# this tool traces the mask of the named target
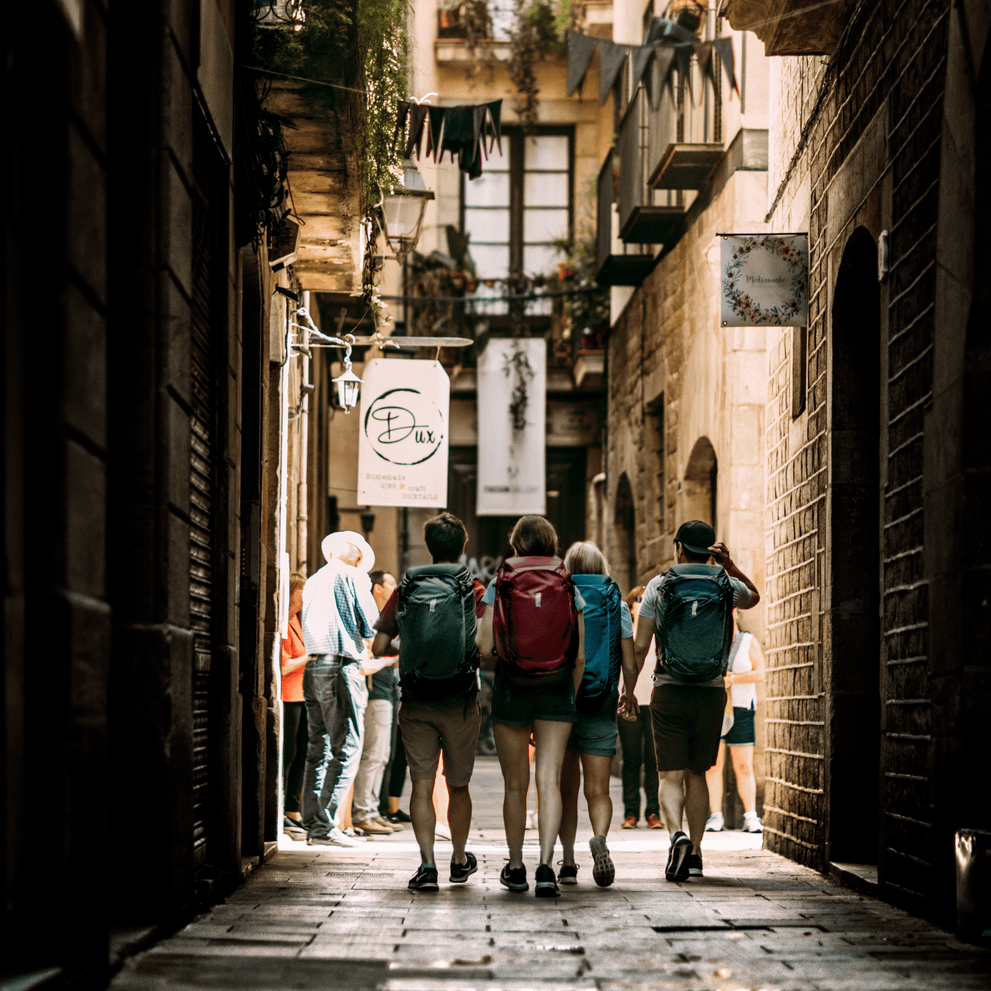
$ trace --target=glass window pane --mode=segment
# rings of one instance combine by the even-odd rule
[[[567,207],[569,202],[569,177],[566,173],[527,173],[524,178],[524,203],[529,204],[535,204]]]
[[[465,187],[464,201],[466,206],[479,206],[483,205],[508,206],[510,201],[510,185],[508,172],[493,172],[483,171],[482,176],[477,179],[465,182]],[[483,169],[487,168],[483,163]]]
[[[505,209],[465,209],[465,233],[470,233],[472,246],[480,242],[500,242],[508,244],[510,237],[510,219],[509,211]]]
[[[514,5],[513,0],[489,0],[488,7],[494,40],[508,40],[515,21]]]
[[[556,272],[557,261],[564,259],[564,254],[551,245],[525,245],[523,253],[523,265],[525,274],[531,276],[539,274],[551,275]]]
[[[539,135],[526,138],[525,147],[525,170],[568,170],[568,156],[569,140],[567,135]]]
[[[547,242],[560,239],[566,239],[568,235],[568,211],[564,209],[524,209],[524,243]]]
[[[508,277],[509,271],[509,245],[492,245],[476,244],[472,242],[470,246],[470,253],[475,265],[477,277],[484,279],[502,279]]]

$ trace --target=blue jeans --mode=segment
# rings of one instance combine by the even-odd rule
[[[357,772],[362,750],[362,729],[368,693],[366,680],[356,663],[343,665],[327,656],[309,660],[304,671],[303,692],[307,714],[309,734],[302,797],[302,820],[309,838],[327,835],[341,824],[341,811]]]

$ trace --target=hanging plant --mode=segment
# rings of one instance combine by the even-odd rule
[[[509,34],[510,49],[508,71],[517,91],[512,106],[518,115],[525,133],[532,133],[537,123],[539,101],[535,70],[536,62],[549,56],[562,57],[566,55],[566,30],[574,26],[583,13],[584,5],[562,0],[556,7],[545,0],[515,0],[513,26]]]

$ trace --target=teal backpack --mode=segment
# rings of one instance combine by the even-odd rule
[[[621,593],[614,580],[606,574],[572,574],[572,581],[586,602],[583,614],[584,632],[585,668],[576,703],[579,710],[585,712],[593,711],[599,707],[617,684],[621,665]]]

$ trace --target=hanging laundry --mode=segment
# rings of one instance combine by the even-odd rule
[[[501,99],[482,104],[438,107],[400,101],[397,107],[394,144],[401,140],[406,157],[421,156],[423,130],[427,130],[426,156],[436,161],[442,160],[445,152],[450,152],[452,161],[457,160],[460,169],[468,174],[469,178],[476,178],[482,174],[482,160],[488,156],[497,145],[501,155]]]

